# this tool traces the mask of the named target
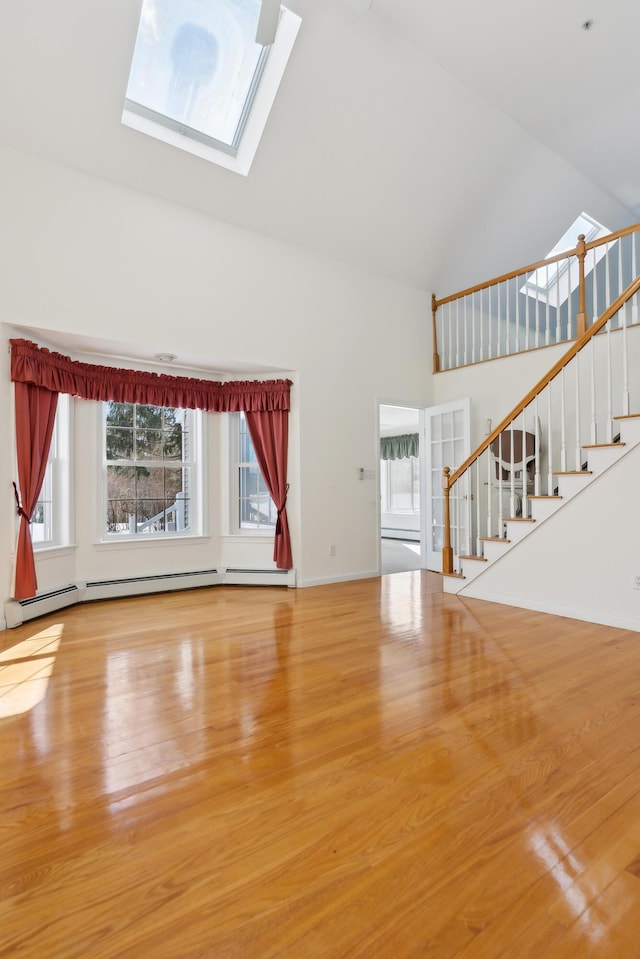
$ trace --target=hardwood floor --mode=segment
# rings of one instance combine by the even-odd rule
[[[76,607],[0,634],[0,765],[1,771],[0,956],[42,959],[157,957],[161,959],[500,959],[636,959],[640,954],[640,635],[443,594],[436,574],[408,572],[375,579],[302,590],[226,587]]]

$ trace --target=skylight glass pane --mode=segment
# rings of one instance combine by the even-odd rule
[[[127,100],[230,147],[237,146],[246,107],[250,101],[265,55],[264,48],[254,42],[261,0],[144,0],[127,92]]]

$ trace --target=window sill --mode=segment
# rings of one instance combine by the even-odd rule
[[[67,544],[63,545],[56,545],[38,546],[34,545],[33,550],[35,558],[55,558],[73,555],[77,548],[77,544]]]
[[[143,538],[139,536],[125,537],[94,541],[93,546],[99,550],[103,549],[110,550],[118,547],[127,549],[164,548],[172,546],[202,544],[210,541],[210,537],[202,534],[188,534],[184,535],[174,535],[166,536],[158,535]]]
[[[262,532],[256,531],[239,531],[235,533],[225,534],[220,537],[221,541],[242,542],[248,542],[261,543],[273,541],[275,534],[275,530],[266,530]]]

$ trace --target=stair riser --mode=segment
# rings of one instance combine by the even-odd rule
[[[568,499],[577,494],[581,490],[589,484],[593,477],[589,474],[584,476],[578,475],[561,475],[556,477],[559,495],[564,499]]]
[[[563,503],[563,499],[555,499],[551,500],[530,500],[530,509],[531,515],[537,522],[541,522],[545,520],[558,510]]]
[[[492,541],[483,543],[483,553],[489,564],[497,560],[507,552],[512,544],[507,542],[497,542]]]
[[[585,450],[585,456],[587,460],[589,469],[595,474],[601,473],[610,466],[626,452],[627,447],[620,444],[620,448],[611,447],[607,447],[599,449],[589,449]]]

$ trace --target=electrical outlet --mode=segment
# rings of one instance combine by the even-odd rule
[[[636,590],[640,590],[640,575],[637,575],[633,577],[633,586],[632,588]]]

